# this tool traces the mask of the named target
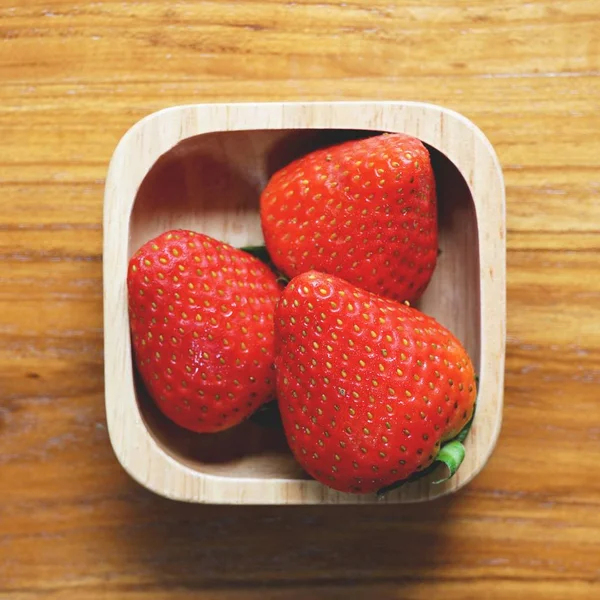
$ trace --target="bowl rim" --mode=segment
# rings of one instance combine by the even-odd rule
[[[360,496],[336,492],[315,481],[309,480],[228,477],[200,472],[180,462],[159,446],[145,425],[135,399],[127,307],[126,275],[130,216],[139,186],[158,158],[185,138],[222,131],[280,129],[344,129],[382,131],[401,131],[414,136],[438,150],[453,162],[464,178],[473,198],[479,238],[481,350],[479,397],[486,397],[486,411],[477,409],[470,437],[476,435],[478,443],[473,463],[467,472],[464,464],[452,479],[435,487],[427,477],[385,496],[383,503],[404,503],[430,500],[458,490],[471,481],[485,465],[497,443],[502,421],[506,328],[506,210],[504,181],[500,164],[492,145],[480,129],[460,113],[434,104],[411,101],[322,101],[318,102],[259,102],[191,104],[168,107],[148,115],[133,125],[118,142],[110,161],[105,186],[103,218],[103,263],[105,406],[110,442],[121,465],[134,480],[161,496],[190,502],[240,504],[371,503],[380,501],[373,495]]]

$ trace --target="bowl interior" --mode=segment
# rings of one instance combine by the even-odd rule
[[[185,139],[159,158],[144,179],[136,196],[129,227],[129,258],[146,241],[170,228],[187,228],[213,236],[237,247],[262,244],[263,240],[259,215],[259,195],[272,173],[299,156],[313,149],[341,141],[381,133],[376,131],[316,130],[299,130],[228,131],[201,135]],[[418,306],[452,331],[466,346],[478,372],[480,359],[480,337],[479,260],[477,220],[472,196],[462,175],[450,160],[434,148],[429,148],[436,177],[438,197],[440,255],[434,276]],[[183,430],[162,416],[136,377],[136,394],[143,421],[156,442],[173,457],[199,472],[235,477],[302,479],[307,477],[291,456],[282,432],[277,427],[268,427],[249,421],[232,430],[217,435],[199,435]]]

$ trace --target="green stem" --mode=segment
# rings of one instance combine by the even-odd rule
[[[451,478],[456,472],[462,463],[465,457],[465,448],[461,441],[455,440],[450,442],[442,447],[436,458],[436,462],[444,464],[447,469],[447,475],[433,482],[435,484],[439,484],[444,482]]]

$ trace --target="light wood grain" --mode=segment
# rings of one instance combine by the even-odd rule
[[[600,288],[597,279],[600,244],[600,144],[599,139],[600,55],[597,0],[424,1],[306,1],[91,3],[31,0],[0,6],[0,186],[0,599],[184,599],[255,600],[263,598],[422,598],[588,600],[600,596],[599,447]],[[264,508],[200,507],[165,501],[134,484],[115,460],[105,426],[102,352],[102,197],[108,160],[119,138],[138,119],[165,106],[201,102],[364,99],[413,100],[438,103],[463,113],[485,131],[499,155],[507,185],[508,309],[504,422],[498,446],[483,472],[459,494],[421,506]]]

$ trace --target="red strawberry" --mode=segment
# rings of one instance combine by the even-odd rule
[[[257,259],[242,251],[204,235],[185,230],[174,230],[160,235],[140,248],[130,261],[128,275],[129,311],[136,365],[149,392],[162,412],[180,426],[198,432],[216,432],[238,424],[274,395],[274,333],[273,314],[280,290],[272,272]]]
[[[292,452],[306,471],[316,479],[339,491],[365,493],[379,490],[431,465],[443,442],[456,436],[472,415],[476,394],[473,365],[465,350],[454,336],[432,318],[412,308],[362,290],[336,277],[311,271],[294,278],[283,292],[276,311],[276,351],[277,391],[283,423]]]
[[[401,133],[381,135],[358,141],[352,141],[310,153],[274,174],[261,195],[261,219],[265,242],[273,261],[280,271],[291,277],[312,269],[336,275],[369,291],[401,301],[414,301],[423,293],[434,271],[438,248],[435,180],[428,151],[420,141]]]

